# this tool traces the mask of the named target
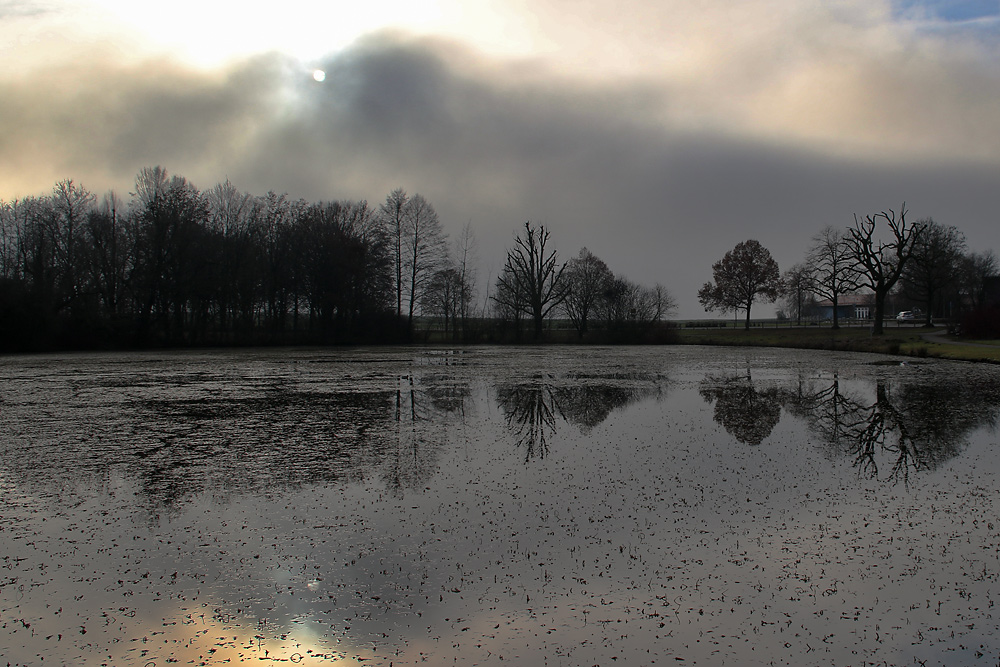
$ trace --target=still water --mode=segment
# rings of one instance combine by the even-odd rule
[[[854,354],[710,348],[477,348],[237,351],[43,356],[0,358],[0,654],[10,665],[333,664],[734,665],[996,665],[1000,659],[1000,456],[995,428],[1000,410],[1000,368]]]

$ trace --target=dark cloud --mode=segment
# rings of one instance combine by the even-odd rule
[[[7,168],[0,168],[8,186],[23,183],[16,194],[26,194],[27,185],[47,176],[51,179],[73,177],[94,187],[127,186],[138,169],[145,165],[162,164],[208,176],[209,170],[238,159],[242,144],[264,124],[273,122],[274,106],[281,79],[282,60],[263,56],[226,72],[210,75],[161,60],[121,65],[104,58],[33,71],[17,79],[0,81],[0,95],[6,101],[0,108],[0,126],[18,129],[0,139],[0,155]]]
[[[351,197],[378,201],[397,185],[428,197],[453,233],[470,221],[479,239],[483,274],[496,270],[520,225],[527,219],[549,225],[561,254],[567,259],[585,245],[617,271],[643,283],[662,282],[678,296],[682,316],[700,316],[695,290],[710,277],[710,264],[740,241],[754,237],[770,248],[783,269],[801,259],[811,237],[825,225],[849,225],[853,216],[907,203],[913,218],[929,216],[964,229],[974,249],[1000,248],[1000,229],[996,224],[1000,175],[997,161],[945,155],[916,159],[912,153],[831,152],[670,121],[676,92],[638,80],[593,81],[553,75],[529,61],[497,63],[453,44],[384,35],[361,42],[323,65],[328,77],[320,84],[288,58],[272,55],[245,62],[221,74],[209,75],[157,63],[127,68],[104,65],[98,75],[64,71],[47,81],[0,83],[0,95],[17,103],[0,106],[0,124],[23,130],[0,140],[0,161],[44,174],[57,164],[58,178],[72,176],[92,187],[126,187],[139,167],[158,163],[206,188],[228,177],[239,187],[259,194],[271,188],[311,200]]]

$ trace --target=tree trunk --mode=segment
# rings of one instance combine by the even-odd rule
[[[879,291],[875,291],[875,308],[873,330],[873,334],[880,335],[884,332],[884,313],[886,293]]]

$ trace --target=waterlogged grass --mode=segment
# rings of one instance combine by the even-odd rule
[[[11,665],[327,664],[404,665],[996,665],[1000,660],[1000,520],[1000,469],[995,430],[1000,414],[1000,367],[847,353],[761,348],[551,346],[177,352],[0,358],[0,656]]]
[[[846,327],[835,330],[827,327],[778,328],[756,327],[748,331],[740,328],[696,329],[679,329],[681,344],[740,346],[755,346],[848,351],[1000,363],[1000,344],[996,341],[972,341],[944,335],[944,329],[927,329],[920,327],[898,327],[888,326],[882,335],[875,336],[868,327]],[[942,337],[946,342],[940,341],[935,337]],[[935,334],[928,340],[928,333]]]

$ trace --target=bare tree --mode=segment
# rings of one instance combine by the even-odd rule
[[[855,214],[855,226],[849,229],[850,235],[849,244],[853,258],[859,267],[859,274],[862,284],[874,291],[875,301],[874,326],[873,333],[882,334],[884,330],[885,299],[900,278],[913,252],[915,243],[919,238],[923,228],[919,222],[908,226],[905,219],[905,202],[901,207],[898,215],[891,209],[860,219]],[[880,240],[876,234],[880,221],[887,225],[892,237],[889,241]]]
[[[87,222],[87,238],[90,249],[90,280],[103,303],[106,313],[114,322],[118,318],[120,305],[124,299],[128,276],[128,270],[131,260],[125,226],[122,220],[123,204],[114,191],[109,191],[104,197],[100,206],[89,215]]]
[[[960,295],[967,301],[964,305],[972,309],[977,309],[983,307],[986,301],[986,279],[1000,274],[1000,265],[992,249],[981,252],[972,252],[967,254],[961,259]]]
[[[85,220],[94,208],[95,196],[83,187],[75,184],[72,180],[64,180],[57,183],[53,190],[52,202],[54,215],[50,219],[50,235],[57,258],[57,286],[60,302],[57,307],[68,306],[72,309],[82,294],[83,286],[81,282],[81,250],[84,245]]]
[[[256,198],[255,206],[259,211],[259,232],[260,254],[264,300],[265,317],[271,336],[277,336],[284,330],[290,305],[295,313],[298,305],[292,300],[295,270],[293,254],[292,229],[296,213],[296,206],[287,199],[287,195],[269,191],[265,196]]]
[[[515,305],[532,318],[535,340],[541,337],[544,321],[551,311],[563,303],[569,292],[569,284],[564,278],[566,264],[558,265],[556,251],[548,248],[550,233],[544,226],[533,227],[529,221],[524,224],[524,233],[516,238],[514,247],[508,250],[505,266],[498,280],[498,297],[510,305]]]
[[[469,336],[468,323],[473,300],[475,300],[477,276],[475,265],[477,257],[477,241],[470,222],[466,222],[459,236],[454,242],[453,251],[454,257],[453,262],[458,275],[459,292],[458,297],[458,320],[463,336]]]
[[[497,277],[493,293],[487,296],[492,306],[493,316],[498,322],[503,324],[512,323],[517,336],[520,336],[522,317],[528,309],[526,295],[516,290],[517,281],[513,274],[513,269],[505,264],[501,274]]]
[[[380,215],[387,235],[390,239],[390,244],[392,255],[396,302],[396,316],[402,318],[403,282],[403,273],[404,269],[403,254],[406,214],[409,197],[402,188],[396,188],[387,196],[385,201],[380,207]]]
[[[461,307],[462,287],[461,275],[455,266],[447,266],[437,270],[433,275],[423,296],[422,305],[426,313],[442,317],[444,326],[444,338],[448,339],[450,333],[453,338],[457,338],[457,323]]]
[[[209,222],[212,227],[226,236],[236,236],[245,232],[253,216],[255,205],[255,199],[249,194],[240,191],[227,179],[224,183],[220,183],[205,193],[206,199],[210,207],[210,217]]]
[[[740,243],[713,266],[714,283],[707,283],[699,290],[698,297],[706,311],[716,310],[723,311],[742,309],[746,312],[745,328],[749,331],[751,308],[754,302],[760,299],[772,302],[777,298],[781,287],[781,280],[778,266],[768,250],[757,241],[752,239]]]
[[[649,333],[651,329],[676,307],[676,303],[666,288],[659,284],[651,288],[636,283],[623,276],[613,276],[605,283],[599,299],[595,305],[595,312],[603,321],[612,338],[620,340],[636,340]]]
[[[407,281],[408,313],[407,319],[408,329],[412,333],[415,310],[435,272],[441,267],[447,257],[447,249],[446,238],[437,214],[432,205],[419,194],[415,194],[407,203],[405,220],[406,244],[404,251],[404,261],[408,271]]]
[[[852,252],[847,231],[827,225],[815,236],[807,254],[807,262],[811,266],[813,278],[812,290],[818,296],[831,301],[833,308],[833,329],[839,328],[839,297],[857,290],[859,286],[859,278],[857,270],[857,263]]]
[[[942,225],[929,218],[918,222],[923,227],[923,231],[915,242],[912,257],[903,274],[903,282],[907,295],[925,306],[925,325],[931,327],[935,310],[944,311],[938,302],[945,290],[958,283],[960,277],[961,261],[965,251],[966,243],[964,235],[956,227]]]
[[[379,217],[383,233],[388,239],[392,261],[392,270],[394,281],[396,314],[399,319],[403,317],[405,300],[408,330],[412,333],[414,314],[434,273],[440,268],[447,256],[446,239],[436,212],[431,204],[419,194],[410,196],[400,187],[389,194],[379,208]]]
[[[577,330],[579,337],[583,338],[588,329],[588,320],[596,304],[613,278],[613,275],[605,263],[586,248],[582,248],[577,257],[572,258],[567,264],[566,276],[569,286],[569,291],[564,306],[567,315]]]
[[[782,288],[781,293],[785,300],[784,302],[795,315],[796,323],[801,326],[803,311],[807,303],[813,298],[814,290],[814,280],[811,268],[803,264],[796,264],[785,272],[782,279]]]
[[[132,194],[134,206],[141,208],[155,206],[156,201],[163,196],[169,185],[169,179],[167,170],[158,165],[154,167],[145,167],[140,170],[135,179],[135,190]]]
[[[215,286],[214,295],[223,330],[232,329],[234,333],[246,337],[253,328],[260,304],[261,288],[264,279],[259,258],[260,236],[264,229],[265,208],[252,195],[239,191],[228,179],[205,192],[205,200],[209,207],[209,227],[212,231],[217,248],[218,274],[220,278]]]

